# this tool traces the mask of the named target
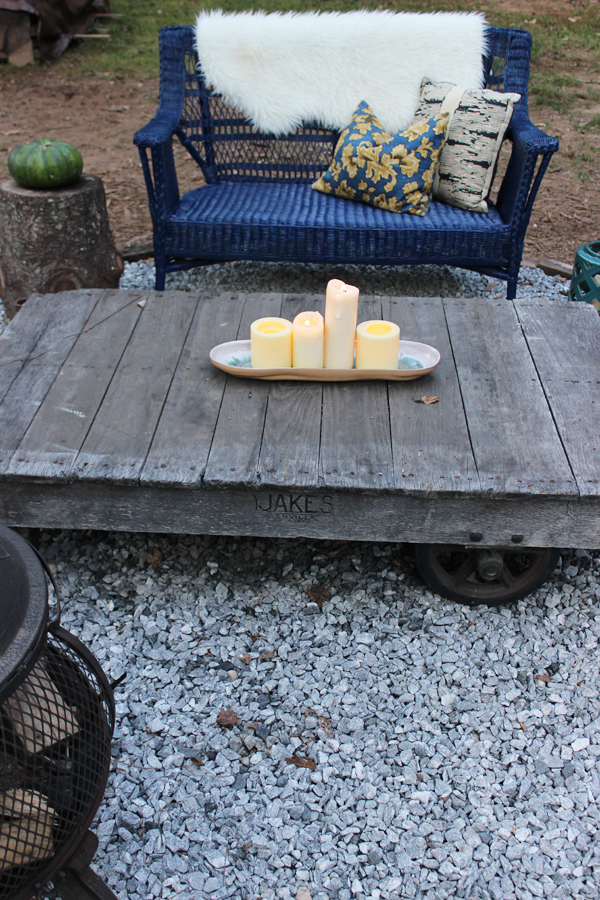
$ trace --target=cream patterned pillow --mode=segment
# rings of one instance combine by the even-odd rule
[[[476,90],[465,90],[453,84],[432,82],[425,78],[421,85],[420,102],[414,118],[428,118],[440,112],[447,112],[451,115],[446,142],[442,151],[439,168],[434,181],[433,197],[456,207],[478,212],[488,212],[486,200],[490,192],[500,148],[513,112],[514,103],[520,101],[520,94],[496,92],[488,89]]]

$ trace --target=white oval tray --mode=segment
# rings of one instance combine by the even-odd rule
[[[392,380],[413,380],[431,372],[440,363],[440,352],[427,344],[401,340],[399,347],[399,366],[397,370],[339,369],[270,368],[253,369],[250,365],[250,339],[228,342],[215,346],[210,353],[210,360],[218,368],[228,373],[240,377],[270,380],[327,381]]]

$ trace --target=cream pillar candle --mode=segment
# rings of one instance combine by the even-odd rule
[[[300,368],[323,368],[324,350],[324,321],[322,315],[318,312],[309,311],[300,313],[293,319],[293,334],[292,347],[293,367]]]
[[[352,369],[354,364],[354,350],[358,305],[359,292],[358,288],[346,284],[338,279],[331,279],[327,285],[326,298],[324,345],[324,367],[336,369]]]
[[[399,352],[400,329],[396,324],[381,320],[369,320],[358,325],[356,335],[356,369],[386,369],[393,370],[398,368]]]
[[[292,366],[292,323],[287,319],[272,317],[266,317],[255,320],[251,325],[251,368],[279,368]]]

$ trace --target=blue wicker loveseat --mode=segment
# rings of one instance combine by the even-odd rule
[[[338,134],[309,124],[282,138],[254,131],[249,122],[205,86],[194,48],[193,27],[167,27],[160,31],[160,102],[156,117],[135,135],[134,142],[139,148],[153,222],[157,290],[164,290],[166,273],[227,260],[293,261],[344,264],[399,265],[433,263],[463,267],[506,280],[509,300],[515,296],[526,230],[540,182],[558,142],[533,125],[528,117],[528,85],[532,35],[520,29],[488,28],[489,54],[483,58],[484,87],[520,93],[506,137],[513,143],[511,157],[495,204],[490,202],[488,214],[469,212],[433,200],[427,216],[398,215],[361,203],[341,200],[312,190],[310,185],[330,164]],[[173,153],[175,135],[201,168],[206,184],[180,195]]]

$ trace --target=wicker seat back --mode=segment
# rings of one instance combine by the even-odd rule
[[[221,96],[214,93],[206,86],[194,47],[193,28],[163,29],[162,37],[172,39],[170,32],[178,32],[185,58],[185,80],[183,112],[177,132],[182,143],[200,165],[207,183],[226,181],[314,182],[330,164],[339,133],[308,124],[287,135],[278,137],[255,130],[243,114],[227,105]],[[529,47],[522,47],[522,41],[511,40],[507,29],[490,28],[487,33],[489,53],[483,58],[484,86],[496,90],[508,90],[521,93],[526,107],[529,69]],[[504,81],[510,81],[508,88]],[[182,71],[179,65],[179,78]]]

